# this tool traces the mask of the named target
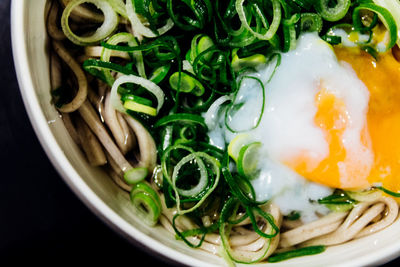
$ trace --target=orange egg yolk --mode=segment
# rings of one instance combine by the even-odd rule
[[[317,108],[317,112],[314,118],[314,123],[323,130],[325,139],[329,145],[329,155],[317,164],[313,164],[312,158],[306,154],[291,160],[288,165],[301,175],[308,179],[331,187],[345,189],[365,189],[376,183],[381,183],[386,188],[396,192],[400,190],[400,64],[393,56],[391,52],[380,55],[377,61],[367,53],[358,49],[335,47],[335,53],[339,61],[344,61],[350,64],[360,80],[365,84],[370,93],[366,123],[360,134],[360,141],[362,145],[373,153],[373,163],[367,163],[357,159],[357,155],[346,149],[342,141],[342,137],[349,123],[345,104],[333,94],[326,90],[321,81],[319,93],[315,96],[315,104]],[[346,168],[344,173],[340,166],[344,164]],[[343,180],[343,174],[348,178]]]

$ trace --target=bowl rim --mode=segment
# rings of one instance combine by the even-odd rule
[[[24,22],[25,3],[29,0],[11,0],[11,31],[12,49],[14,64],[20,92],[24,103],[25,108],[32,126],[39,141],[47,156],[64,181],[79,199],[98,217],[108,226],[121,236],[137,247],[148,252],[155,253],[155,255],[175,265],[179,264],[184,265],[188,263],[195,266],[216,266],[187,255],[163,244],[141,232],[126,221],[115,212],[95,194],[83,180],[70,163],[58,144],[50,129],[49,125],[41,108],[34,87],[33,79],[28,62],[28,54]],[[340,265],[343,266],[367,266],[378,264],[383,264],[395,258],[400,256],[400,240],[380,249],[373,253],[356,258]]]

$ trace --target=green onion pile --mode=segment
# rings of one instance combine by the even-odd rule
[[[356,45],[375,56],[392,48],[397,42],[400,10],[397,6],[393,9],[399,14],[392,14],[383,6],[392,7],[391,1],[353,0],[119,0],[63,0],[64,9],[59,15],[61,28],[67,39],[62,43],[76,55],[84,55],[95,49],[100,49],[99,55],[83,57],[81,66],[90,83],[94,79],[108,88],[112,105],[118,111],[137,120],[148,131],[155,142],[157,151],[156,167],[152,169],[141,166],[132,167],[122,170],[124,182],[130,186],[130,197],[135,211],[150,225],[156,225],[165,207],[177,209],[171,222],[177,238],[194,248],[201,246],[207,234],[216,233],[220,235],[225,257],[229,262],[252,263],[262,261],[272,253],[270,246],[280,231],[280,223],[267,208],[267,201],[259,202],[250,181],[254,171],[254,154],[260,143],[245,144],[237,148],[237,158],[232,158],[228,152],[209,143],[208,128],[202,113],[207,112],[216,100],[226,106],[226,118],[239,107],[234,100],[243,79],[256,79],[261,85],[265,104],[265,88],[261,81],[244,74],[259,66],[275,60],[278,69],[281,53],[295,49],[298,37],[304,32],[318,32],[321,38],[334,45],[341,44],[341,37],[334,34],[335,29],[371,35],[370,40]],[[249,257],[233,252],[230,243],[231,231],[245,220],[249,220],[249,229],[268,241],[259,254]],[[315,254],[324,251],[325,247],[310,247],[274,255],[267,260],[273,262],[293,257]],[[373,29],[378,23],[384,25],[389,33],[389,41],[383,49],[379,49],[373,41]],[[319,204],[353,206],[355,202],[343,192],[336,192],[331,197],[319,200]],[[63,109],[74,97],[65,93],[65,88],[61,87],[53,91],[55,104],[64,112],[74,111],[79,108]],[[175,223],[181,217],[189,218],[196,227],[183,231]],[[82,24],[74,15],[79,9],[90,10],[86,24]],[[233,132],[240,132],[231,127],[227,118],[226,127]],[[258,119],[257,127],[263,114],[264,104]],[[189,237],[199,237],[195,244]],[[204,216],[211,219],[206,224],[203,220]]]

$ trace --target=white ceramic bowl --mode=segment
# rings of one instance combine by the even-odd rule
[[[37,135],[49,158],[65,181],[80,198],[92,211],[115,230],[131,241],[139,244],[179,263],[194,266],[210,266],[223,265],[223,260],[205,252],[188,248],[183,242],[177,241],[174,237],[161,227],[151,228],[143,224],[131,211],[128,199],[112,181],[100,170],[89,166],[78,148],[71,139],[51,101],[50,93],[48,55],[46,48],[45,12],[46,0],[12,0],[12,30],[13,50],[16,70],[23,99],[29,116]],[[400,255],[400,222],[399,220],[388,228],[374,235],[347,243],[343,245],[328,248],[326,252],[318,255],[293,259],[278,264],[282,266],[360,266],[382,264]]]

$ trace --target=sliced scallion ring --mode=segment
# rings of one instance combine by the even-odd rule
[[[124,18],[128,18],[126,10],[124,1],[122,0],[107,0],[109,3],[117,13],[124,17]]]
[[[138,44],[135,38],[132,34],[123,32],[114,35],[108,39],[106,43],[110,45],[117,45],[121,43],[126,43],[130,46],[133,47],[138,46]],[[135,60],[137,69],[140,76],[144,78],[146,78],[145,69],[143,60],[143,56],[141,51],[134,51],[132,53]],[[111,57],[112,49],[109,49],[103,46],[103,50],[100,58],[102,61],[109,62]],[[104,73],[108,80],[110,80],[114,81],[115,80],[108,71]]]
[[[218,161],[214,158],[203,152],[195,152],[183,158],[175,167],[173,171],[172,178],[172,185],[176,195],[177,213],[181,215],[191,212],[198,208],[216,188],[219,182],[220,174],[220,165]],[[200,173],[200,178],[198,184],[193,188],[189,190],[183,190],[177,188],[176,184],[178,177],[179,172],[183,165],[195,160],[198,165]],[[182,209],[180,203],[180,195],[185,196],[195,196],[206,189],[206,191],[201,198],[196,204],[191,207],[186,209]],[[211,175],[215,176],[212,185],[208,185],[209,183],[209,176]],[[209,163],[206,168],[205,162]]]
[[[139,103],[143,105],[150,106],[152,106],[152,101],[146,98],[145,98],[138,96],[130,94],[123,94],[121,98],[122,102],[131,101],[135,101],[133,102]]]
[[[270,214],[262,210],[260,207],[256,206],[257,207],[246,206],[245,208],[248,215],[252,223],[253,228],[256,233],[265,238],[272,238],[276,236],[279,232],[280,231],[279,227],[275,224],[275,220],[273,216]],[[255,216],[256,212],[258,215],[258,217],[260,217],[267,221],[271,226],[271,228],[272,228],[270,233],[265,233],[260,229]]]
[[[205,118],[205,122],[207,126],[211,131],[213,129],[217,126],[218,122],[218,113],[220,112],[221,108],[222,105],[226,103],[225,102],[231,101],[231,98],[228,96],[224,95],[214,101],[206,112],[203,117]]]
[[[144,78],[138,76],[132,75],[125,75],[118,78],[114,83],[111,89],[111,99],[113,107],[122,113],[126,113],[126,110],[122,104],[118,92],[118,88],[122,85],[127,83],[131,83],[139,85],[146,89],[156,97],[157,101],[156,113],[158,113],[163,105],[165,95],[161,88],[156,84]]]
[[[166,0],[168,13],[176,25],[183,30],[188,31],[203,29],[208,22],[211,21],[212,9],[212,5],[210,0],[195,0],[197,1],[189,0],[181,0],[177,1],[171,0]],[[185,10],[185,12],[181,11]],[[177,11],[180,10],[181,12]]]
[[[135,11],[135,5],[133,4],[133,0],[127,0],[126,3],[126,11],[129,19],[132,25],[132,29],[134,29],[135,35],[140,39],[142,39],[142,35],[149,38],[153,38],[164,34],[171,29],[174,25],[174,24],[171,18],[167,20],[165,25],[158,29],[157,30],[157,34],[153,32],[150,28],[146,27],[138,16],[138,15]]]
[[[373,12],[377,14],[380,19],[385,26],[389,33],[389,37],[390,39],[387,45],[383,48],[376,47],[379,52],[385,52],[392,48],[396,44],[398,31],[396,24],[396,22],[393,17],[391,13],[385,8],[372,3],[361,4],[353,10],[353,23],[355,24],[355,28],[363,28],[360,24],[359,15],[360,10],[368,10]]]
[[[178,150],[182,150],[187,152],[185,153],[194,153],[194,151],[192,148],[182,145],[179,144],[175,145],[171,145],[165,148],[163,147],[164,148],[164,152],[161,158],[161,166],[164,178],[170,185],[172,184],[171,177],[172,172],[170,168],[169,167],[169,160],[171,156],[172,153]],[[170,128],[167,125],[166,129]]]
[[[258,160],[260,156],[259,151],[262,144],[261,142],[253,142],[251,143],[246,145],[241,148],[237,160],[237,167],[239,174],[240,174],[246,177],[251,178],[257,170],[258,168]]]
[[[349,9],[351,4],[351,0],[337,0],[337,2],[335,6],[334,7],[330,7],[330,0],[317,0],[315,4],[315,8],[317,11],[325,20],[334,22],[339,20],[343,18],[347,13]]]
[[[151,186],[144,182],[141,182],[134,185],[131,191],[130,196],[131,201],[133,205],[134,209],[139,217],[143,218],[145,223],[151,226],[156,225],[161,214],[162,210],[161,202],[158,195]]]
[[[176,189],[179,194],[179,195],[187,197],[195,197],[206,188],[208,181],[208,177],[206,167],[201,159],[194,154],[194,153],[185,157],[180,161],[176,164],[172,177],[172,181],[173,185]],[[179,172],[184,165],[189,163],[193,163],[194,162],[198,165],[198,169],[200,173],[200,178],[197,184],[197,185],[190,189],[181,189],[176,186],[177,180],[178,180]]]
[[[155,84],[159,84],[160,82],[164,80],[164,79],[167,75],[171,67],[171,65],[169,64],[167,65],[161,66],[157,68],[150,74],[149,79],[151,81],[155,83]]]
[[[296,48],[297,39],[295,25],[300,19],[300,14],[296,13],[289,19],[287,19],[283,20],[283,25],[284,43],[283,52],[287,52],[292,50]]]
[[[231,158],[236,161],[238,160],[240,151],[242,148],[243,147],[250,143],[251,141],[252,140],[250,135],[246,133],[241,133],[243,134],[239,134],[229,143],[228,148],[228,153]]]
[[[139,168],[134,168],[129,170],[124,173],[124,179],[126,183],[131,185],[136,184],[143,181],[148,175],[148,169],[143,167],[137,167]]]
[[[117,13],[115,12],[113,8],[107,0],[72,0],[65,8],[62,15],[61,21],[61,25],[64,33],[70,41],[78,45],[83,46],[96,44],[111,35],[116,29],[118,25],[119,21]],[[104,15],[104,22],[92,35],[88,36],[79,36],[72,32],[69,23],[69,18],[74,8],[85,3],[89,3],[94,5],[102,11]]]
[[[240,58],[237,54],[238,49],[233,49],[232,52],[232,60],[231,64],[234,71],[237,72],[241,71],[244,68],[254,68],[260,65],[260,64],[264,64],[267,62],[267,58],[264,55],[260,54],[254,54],[245,58]]]
[[[142,104],[132,100],[127,100],[129,101],[125,101],[125,102],[123,105],[126,110],[134,111],[135,112],[142,113],[146,114],[150,116],[156,116],[157,114],[157,110],[154,108],[150,106]]]
[[[273,20],[270,26],[261,12],[262,11],[258,10],[257,15],[261,18],[264,29],[267,31],[263,34],[254,30],[249,24],[247,20],[244,5],[245,0],[236,0],[235,6],[240,20],[242,24],[248,31],[259,39],[264,40],[268,40],[272,39],[275,35],[280,25],[282,14],[281,9],[281,5],[279,0],[271,0],[272,4]]]
[[[277,234],[279,229],[275,223],[272,215],[265,212],[258,208],[257,211],[269,224],[267,230],[264,232],[262,232],[262,236],[270,236],[263,240],[263,244],[259,250],[253,252],[245,253],[240,253],[240,251],[233,249],[229,241],[232,228],[236,226],[230,223],[231,219],[237,215],[237,211],[240,203],[235,197],[230,197],[226,202],[221,212],[219,223],[219,232],[221,239],[222,246],[230,261],[246,264],[251,264],[259,262],[264,259],[268,257],[271,252],[270,247],[272,242],[271,238]],[[246,210],[250,209],[247,205]],[[255,221],[254,216],[253,217],[253,221]],[[257,226],[258,232],[259,230]],[[260,234],[259,232],[256,233]]]
[[[373,1],[375,4],[385,8],[388,10],[389,10],[393,17],[396,22],[397,28],[397,44],[400,45],[400,3],[399,1],[389,0],[373,0]]]
[[[302,13],[300,16],[300,28],[302,32],[306,31],[307,32],[316,32],[320,33],[322,29],[323,25],[323,21],[320,15],[315,13]]]
[[[214,46],[214,42],[213,41],[209,36],[203,34],[199,34],[195,36],[194,36],[191,43],[191,48],[188,52],[188,56],[187,60],[192,63],[198,55],[210,48]],[[208,61],[212,55],[212,53],[207,53],[209,54],[204,55],[204,60]]]
[[[172,89],[181,92],[186,93],[190,93],[199,96],[203,95],[205,91],[205,89],[201,83],[194,77],[184,72],[178,73],[180,72],[176,72],[170,76],[169,83]],[[180,79],[179,80],[179,75],[181,75]]]

